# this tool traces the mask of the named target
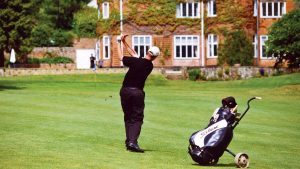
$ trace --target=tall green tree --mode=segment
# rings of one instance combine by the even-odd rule
[[[219,65],[228,64],[232,66],[232,65],[236,64],[240,64],[243,66],[248,66],[253,64],[253,61],[254,51],[252,43],[247,36],[244,30],[238,30],[226,34],[224,44],[220,46],[219,51],[218,63]]]
[[[4,52],[9,52],[13,49],[17,52],[17,56],[21,57],[25,55],[32,50],[30,43],[31,30],[34,24],[34,20],[32,15],[36,9],[34,5],[36,1],[26,0],[1,0],[0,5],[0,67],[4,67],[5,58],[4,57]]]
[[[282,17],[279,21],[275,23],[270,27],[268,37],[268,41],[266,42],[267,50],[267,54],[269,55],[273,55],[277,59],[275,64],[275,68],[276,67],[280,66],[283,62],[287,61],[289,67],[295,67],[299,68],[300,66],[300,10],[299,8],[290,12]]]
[[[57,27],[55,28],[64,29],[71,29],[73,25],[73,23],[74,13],[81,9],[85,5],[89,2],[91,1],[89,0],[44,0],[43,5],[43,11],[47,16],[50,21]]]
[[[89,7],[87,7],[77,12],[74,17],[74,30],[76,34],[80,37],[96,37],[96,29],[98,17],[97,13],[97,9]]]
[[[34,46],[72,46],[74,36],[76,36],[71,32],[75,30],[75,24],[74,17],[75,13],[84,7],[90,0],[42,0],[40,9],[36,18],[38,22],[37,26],[33,29],[32,36],[32,42]],[[87,21],[90,18],[86,18]],[[94,26],[94,30],[96,29]]]

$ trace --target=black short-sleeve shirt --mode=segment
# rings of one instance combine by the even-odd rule
[[[152,61],[142,58],[130,57],[124,56],[123,59],[123,64],[128,67],[129,67],[129,69],[125,76],[123,83],[123,87],[135,87],[143,90],[145,83],[146,79],[153,69],[153,65]]]

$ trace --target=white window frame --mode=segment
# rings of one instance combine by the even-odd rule
[[[215,34],[208,34],[207,45],[207,58],[216,58],[218,57],[217,53],[218,55],[218,36]],[[216,51],[214,50],[215,48],[214,48],[216,45]]]
[[[268,36],[266,35],[261,35],[260,38],[260,58],[266,60],[270,59],[274,59],[274,58],[273,54],[271,57],[265,56],[264,55],[263,51],[263,47],[265,47],[265,40],[266,42],[268,40]]]
[[[111,55],[110,57],[110,37],[108,36],[103,36],[102,42],[103,46],[101,47],[103,47],[102,52],[103,50],[102,55],[103,53],[103,59],[105,60],[110,59]]]
[[[200,18],[200,2],[191,2],[189,3],[180,3],[176,5],[176,17],[179,18]],[[192,12],[191,15],[190,14],[189,16],[190,12]]]
[[[257,0],[253,0],[253,16],[257,16],[258,14],[258,10],[257,12],[258,3],[257,5],[258,1]]]
[[[210,17],[216,17],[217,16],[216,1],[217,0],[208,0],[207,3],[207,16]]]
[[[258,45],[258,37],[256,33],[253,37],[253,42],[254,54],[254,58],[257,58],[258,54],[257,55],[258,51],[257,53]]]
[[[198,59],[199,57],[200,45],[200,36],[196,35],[176,35],[173,40],[174,42],[174,59]],[[177,56],[177,54],[179,51],[179,56]],[[184,48],[185,52],[183,52],[183,50]],[[177,48],[178,46],[179,48],[179,49]],[[189,49],[190,47],[190,51]]]
[[[278,1],[280,2],[260,2],[260,17],[263,18],[281,18],[282,16],[282,15],[286,14],[286,2]],[[275,6],[277,9],[277,15],[275,15]],[[269,16],[269,12],[271,9],[271,13]],[[270,4],[271,6],[271,7],[269,6]],[[283,6],[280,5],[282,4]],[[264,13],[265,10],[265,15]]]
[[[132,36],[132,46],[134,50],[135,50],[139,57],[145,57],[148,51],[148,50],[152,45],[152,36],[148,35],[136,35]],[[141,47],[143,47],[143,51],[141,51]],[[149,37],[149,41],[145,41],[148,39]]]
[[[102,7],[103,19],[108,19],[109,17],[109,2],[103,2],[102,5]]]
[[[101,9],[100,5],[98,5],[97,10],[98,20],[100,18],[101,14],[100,7]]]

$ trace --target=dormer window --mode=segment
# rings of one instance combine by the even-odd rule
[[[282,17],[282,15],[286,13],[286,2],[261,2],[260,5],[260,12],[261,18],[278,18]]]
[[[217,16],[217,12],[215,11],[217,11],[216,6],[216,0],[208,0],[207,5],[207,16],[212,17],[213,17]]]
[[[181,3],[177,4],[176,9],[176,17],[179,18],[200,18],[200,3],[198,2],[192,2],[190,3]]]

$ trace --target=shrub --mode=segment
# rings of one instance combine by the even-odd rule
[[[235,64],[240,64],[243,66],[248,66],[252,65],[253,57],[253,46],[251,42],[247,37],[245,32],[241,30],[237,30],[239,31],[232,32],[225,36],[225,40],[223,45],[220,45],[218,61],[218,64],[221,65],[228,64],[232,66]]]
[[[36,58],[28,58],[27,61],[28,64],[39,64],[40,63],[40,59]]]
[[[190,69],[189,71],[188,69],[189,80],[195,81],[195,80],[199,79],[200,75],[200,69]]]
[[[73,63],[73,60],[70,58],[62,56],[57,57],[53,58],[53,62],[56,63],[62,63],[66,64],[69,63]]]
[[[30,64],[38,64],[42,63],[51,64],[58,64],[62,63],[65,64],[70,63],[74,63],[72,59],[68,57],[63,56],[59,56],[57,57],[47,57],[39,59],[37,58],[28,58],[28,59],[27,63]]]

